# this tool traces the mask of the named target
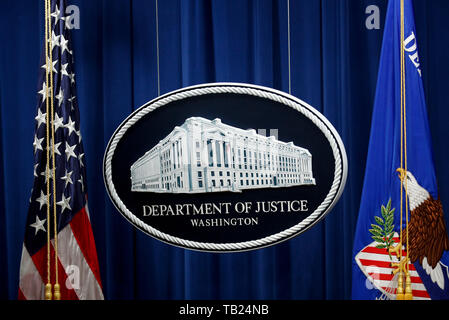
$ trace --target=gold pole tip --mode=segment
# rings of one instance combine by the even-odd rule
[[[54,287],[54,299],[57,300],[61,300],[60,287],[60,285],[59,284],[55,284]]]
[[[45,290],[45,300],[52,300],[52,286],[49,282],[47,285],[46,283]]]

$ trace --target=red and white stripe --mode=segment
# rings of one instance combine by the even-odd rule
[[[392,253],[393,261],[388,254],[387,249],[382,249],[376,248],[377,242],[373,242],[356,255],[355,259],[361,270],[369,280],[371,284],[392,300],[395,298],[396,292],[397,281],[392,273],[395,268],[391,266],[391,263],[399,262],[394,252]],[[409,263],[409,268],[411,280],[412,292],[414,300],[430,300],[430,297],[413,264]],[[397,233],[394,239],[395,244],[399,242]],[[406,256],[406,252],[403,248],[403,255]]]
[[[96,250],[88,212],[86,203],[86,207],[79,212],[75,214],[72,220],[58,235],[58,281],[60,285],[61,295],[61,299],[66,300],[89,300],[104,299],[103,295]],[[24,300],[33,300],[44,299],[44,288],[47,281],[47,246],[45,246],[31,257],[24,245],[22,252],[22,258],[20,272],[19,294],[18,298]],[[51,247],[51,273],[52,277],[51,282],[54,283],[54,264],[55,258],[54,243],[52,240]]]

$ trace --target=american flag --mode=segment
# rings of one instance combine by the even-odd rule
[[[45,286],[47,282],[47,232],[50,232],[51,242],[50,248],[51,276],[51,283],[55,284],[55,251],[53,209],[53,196],[50,197],[51,221],[47,221],[47,182],[53,184],[52,179],[55,178],[56,188],[57,232],[58,254],[58,275],[61,294],[61,299],[103,299],[97,254],[88,211],[85,161],[80,129],[80,121],[75,83],[75,74],[73,66],[73,50],[71,45],[69,16],[65,16],[66,8],[64,0],[51,0],[51,27],[52,59],[49,73],[53,76],[54,116],[54,135],[55,177],[46,178],[46,138],[47,88],[50,84],[46,82],[46,52],[44,44],[39,67],[37,114],[35,118],[34,153],[34,183],[30,200],[20,267],[19,299],[43,299]],[[52,143],[49,140],[50,154]],[[50,158],[50,170],[53,162]]]

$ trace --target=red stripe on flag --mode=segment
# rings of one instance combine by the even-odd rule
[[[360,263],[364,266],[375,266],[383,268],[392,268],[391,265],[391,263],[386,261],[371,260],[367,259],[360,259]]]
[[[64,268],[59,259],[58,260],[58,281],[60,286],[61,298],[63,300],[78,300],[78,297],[76,293],[73,289],[68,289],[66,286],[67,275],[66,274]],[[44,287],[47,282],[47,247],[46,245],[43,247],[31,257],[37,269],[40,274],[43,281]],[[51,278],[50,280],[53,285],[55,282],[55,268],[54,264],[55,258],[55,252],[53,246],[51,245],[50,255],[51,263]]]
[[[97,281],[101,288],[102,288],[100,273],[95,242],[89,218],[84,207],[76,214],[74,216],[70,223],[71,228],[74,236],[83,255],[86,261],[93,273]]]
[[[386,261],[382,261],[366,259],[360,259],[360,263],[364,266],[375,266],[383,268],[389,268],[393,269],[392,265],[391,267],[391,262]],[[411,263],[409,266],[409,270],[414,271],[415,271],[415,267]]]
[[[380,273],[378,274],[373,274],[372,276],[375,280],[390,281],[392,280],[393,276],[392,274],[388,274]],[[411,282],[414,283],[422,283],[421,279],[420,278],[415,276],[411,276]]]
[[[412,290],[412,295],[415,297],[426,298],[430,298],[429,294],[426,291],[422,290]]]
[[[33,255],[31,257],[36,268],[40,275],[43,282],[44,283],[48,282],[47,281],[47,246],[45,245],[37,252]]]
[[[19,286],[18,293],[18,300],[27,300],[22,291]]]
[[[382,249],[374,247],[369,246],[362,250],[362,252],[378,254],[384,255],[388,255],[388,252],[386,248]],[[404,250],[402,250],[402,255],[405,256],[406,256],[406,251]],[[391,254],[392,256],[396,256],[396,253],[392,252]]]

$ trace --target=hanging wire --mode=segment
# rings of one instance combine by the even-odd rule
[[[287,12],[288,32],[288,91],[290,95],[291,93],[291,45],[290,26],[290,0],[287,0]]]
[[[159,53],[159,27],[158,8],[158,0],[155,0],[155,5],[156,25],[156,46],[157,54],[156,52],[157,64],[157,88],[158,96],[160,96],[160,72]]]

